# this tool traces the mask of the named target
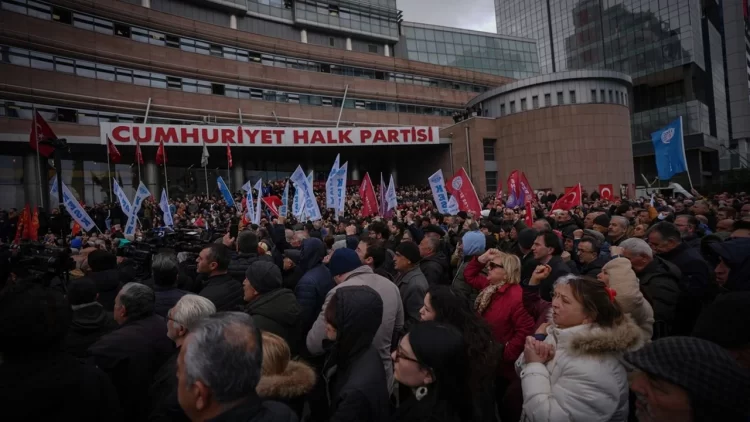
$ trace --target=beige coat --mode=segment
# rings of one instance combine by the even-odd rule
[[[638,278],[632,269],[630,261],[625,258],[616,258],[605,264],[602,270],[609,276],[609,287],[617,292],[615,299],[625,314],[629,314],[641,330],[644,342],[649,342],[653,334],[654,315],[652,307],[641,293]]]

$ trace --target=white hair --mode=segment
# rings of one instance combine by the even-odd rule
[[[627,218],[622,216],[612,216],[611,219],[611,221],[618,220],[622,226],[626,229],[629,228],[629,222]]]
[[[623,241],[620,245],[624,250],[627,250],[637,255],[642,256],[646,256],[650,259],[654,258],[653,257],[653,252],[651,248],[646,241],[638,238],[630,238]]]
[[[171,317],[174,323],[181,326],[190,332],[194,328],[197,322],[206,317],[216,313],[216,308],[212,301],[204,297],[192,294],[187,294],[178,301],[172,309],[172,313]]]

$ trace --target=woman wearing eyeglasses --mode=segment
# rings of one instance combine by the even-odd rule
[[[394,377],[404,386],[412,390],[413,395],[397,408],[391,420],[395,422],[459,422],[475,420],[472,410],[471,394],[467,379],[468,372],[466,350],[462,334],[452,326],[429,321],[415,325],[401,341],[392,355],[394,363]]]
[[[535,324],[534,320],[527,312],[523,305],[523,292],[520,284],[520,261],[517,256],[501,252],[496,249],[490,249],[484,254],[470,262],[463,271],[467,283],[480,291],[474,303],[474,309],[489,324],[495,341],[503,348],[498,369],[499,375],[496,384],[498,397],[502,396],[509,383],[517,378],[513,365],[518,356],[522,353],[526,337],[533,334]],[[487,275],[482,274],[483,268],[487,268]]]

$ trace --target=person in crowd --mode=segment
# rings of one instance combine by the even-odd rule
[[[679,230],[674,224],[667,222],[659,222],[649,230],[648,241],[652,251],[679,268],[681,275],[679,286],[683,293],[678,304],[680,308],[677,319],[674,334],[681,335],[689,334],[704,302],[708,302],[711,298],[711,282],[713,275],[711,270],[699,251],[683,242]]]
[[[284,250],[283,254],[282,283],[283,287],[294,291],[298,282],[304,274],[299,266],[300,256],[300,250],[289,248]]]
[[[464,234],[460,241],[462,254],[461,259],[457,267],[455,276],[451,284],[452,288],[459,294],[473,303],[479,291],[467,283],[464,276],[464,271],[468,263],[485,252],[486,238],[478,231],[471,231]]]
[[[692,248],[700,248],[701,242],[701,238],[698,234],[698,229],[699,223],[696,217],[686,214],[675,217],[674,224],[679,231],[682,238],[682,241]]]
[[[630,318],[622,313],[615,299],[615,294],[603,282],[589,278],[571,275],[557,279],[555,284],[550,324],[539,328],[535,336],[526,338],[523,353],[516,362],[516,368],[521,380],[523,396],[523,420],[546,421],[570,420],[625,421],[628,413],[628,388],[627,371],[618,358],[625,352],[639,349],[643,344],[643,338],[639,329]],[[548,266],[540,266],[535,272],[542,278],[551,270]]]
[[[3,419],[17,421],[44,421],[59,420],[92,422],[101,421],[124,421],[117,393],[109,378],[96,366],[78,359],[63,351],[65,338],[70,328],[73,312],[70,305],[60,292],[32,282],[21,281],[8,285],[0,294],[0,384],[0,405],[5,410]]]
[[[117,267],[117,257],[106,251],[97,249],[89,253],[83,266],[87,266],[90,271],[86,274],[86,278],[93,280],[97,287],[98,297],[97,301],[101,304],[107,312],[112,312],[114,308],[114,301],[122,284],[126,281],[124,275]]]
[[[490,326],[495,342],[504,346],[499,365],[499,371],[500,377],[496,383],[499,397],[503,395],[508,385],[516,378],[513,366],[514,362],[523,349],[524,339],[534,331],[534,320],[524,308],[522,298],[523,292],[520,286],[520,261],[517,256],[503,253],[495,249],[491,249],[467,265],[464,273],[467,283],[480,290],[473,307],[477,312]],[[487,277],[480,272],[487,267]]]
[[[344,248],[334,251],[329,262],[329,268],[336,284],[334,288],[329,291],[323,309],[307,336],[307,350],[314,355],[320,355],[325,352],[324,343],[326,336],[326,326],[325,311],[328,303],[338,290],[352,286],[368,286],[377,292],[383,304],[382,320],[373,339],[373,345],[379,353],[385,370],[389,393],[392,389],[393,371],[390,356],[394,339],[403,331],[404,323],[404,311],[399,290],[394,283],[387,279],[374,273],[368,265],[363,265],[358,254],[350,249]]]
[[[731,219],[722,219],[717,222],[716,233],[727,233],[731,234],[735,220]]]
[[[630,315],[636,325],[640,328],[644,343],[650,341],[653,335],[654,315],[653,309],[651,305],[642,294],[637,276],[633,270],[630,261],[623,257],[617,257],[605,264],[601,272],[598,274],[597,279],[605,283],[605,285],[616,293],[615,300],[624,314]],[[619,247],[613,246],[614,249]]]
[[[154,313],[155,297],[153,290],[145,285],[131,282],[124,285],[115,299],[114,319],[121,326],[116,330],[102,337],[87,350],[95,364],[109,375],[118,392],[125,414],[125,420],[144,420],[148,413],[149,403],[147,395],[148,387],[156,371],[166,360],[175,347],[166,334],[166,325],[163,318]]]
[[[178,390],[178,399],[181,407],[192,422],[213,421],[272,422],[298,422],[297,417],[290,408],[282,403],[261,399],[255,391],[261,377],[262,341],[260,332],[249,315],[239,312],[221,312],[202,319],[188,335],[180,349],[177,366]]]
[[[231,258],[228,269],[228,273],[236,280],[241,283],[245,278],[245,274],[250,265],[257,261],[274,262],[273,258],[267,254],[259,254],[259,241],[258,236],[255,232],[248,230],[244,230],[237,235],[236,244],[236,254]],[[229,239],[229,233],[226,234],[224,240]]]
[[[722,291],[750,291],[750,238],[737,238],[724,242],[710,244],[711,249],[719,258],[719,262],[715,269],[716,282],[722,289]]]
[[[309,332],[322,308],[323,304],[328,293],[334,286],[334,281],[327,266],[323,264],[323,259],[326,255],[325,245],[319,238],[305,239],[302,244],[299,267],[304,272],[295,289],[295,295],[302,311],[300,330],[302,344],[306,343],[304,337]]]
[[[262,331],[262,370],[260,380],[256,387],[256,392],[261,399],[282,402],[291,408],[296,414],[298,418],[302,417],[306,395],[311,392],[316,382],[316,374],[313,368],[302,361],[292,360],[292,355],[288,344],[283,338],[266,331]]]
[[[746,238],[750,237],[750,217],[748,217],[747,220],[738,220],[733,223],[732,229],[730,237],[731,239],[742,238]]]
[[[517,242],[517,250],[513,252],[521,259],[521,279],[526,280],[529,278],[538,264],[536,260],[532,249],[535,241],[539,234],[535,229],[525,228],[518,231]]]
[[[696,322],[692,335],[715,343],[729,352],[743,368],[750,371],[750,337],[747,330],[737,330],[736,327],[746,327],[750,322],[750,292],[732,292],[721,295],[711,304],[704,309]]]
[[[609,241],[610,245],[617,246],[623,241],[627,238],[627,234],[630,227],[630,223],[628,219],[624,216],[620,216],[616,215],[616,216],[611,217],[607,233],[607,237]]]
[[[404,312],[404,328],[407,332],[412,326],[420,321],[420,317],[419,312],[423,304],[423,299],[429,286],[427,281],[418,264],[421,258],[418,246],[413,242],[409,241],[400,243],[395,250],[395,258],[394,260],[395,268],[398,273],[394,282],[399,289],[402,301]]]
[[[421,258],[419,265],[422,272],[427,280],[429,285],[439,284],[444,285],[448,285],[450,281],[450,265],[447,258],[441,249],[442,244],[441,239],[434,236],[425,236],[419,244],[419,250]]]
[[[165,317],[170,309],[176,304],[179,299],[189,293],[176,287],[179,274],[179,263],[175,254],[171,253],[159,253],[153,256],[151,268],[155,295],[155,314]]]
[[[98,295],[95,283],[91,279],[83,278],[71,282],[68,286],[66,296],[72,311],[72,320],[66,337],[64,341],[64,350],[76,357],[84,359],[87,355],[87,349],[101,337],[117,328],[117,324],[114,320],[112,314],[105,311],[102,305],[96,301]]]
[[[188,294],[181,297],[175,305],[168,311],[167,320],[167,336],[175,343],[175,348],[171,355],[157,371],[149,388],[148,393],[151,400],[151,408],[148,420],[152,422],[187,421],[187,417],[179,405],[177,393],[177,359],[181,348],[187,336],[200,320],[217,312],[215,306],[209,299],[193,294]]]
[[[302,311],[292,290],[283,288],[281,271],[273,262],[256,260],[247,269],[243,283],[244,301],[248,303],[243,310],[252,317],[257,328],[280,336],[287,342],[294,356],[298,355],[299,349],[298,342],[302,335],[300,331],[301,317]]]
[[[576,252],[578,259],[580,275],[584,276],[597,277],[602,270],[607,261],[600,256],[600,243],[595,237],[586,236],[581,238],[576,247]]]
[[[323,378],[326,388],[328,400],[328,421],[335,422],[353,421],[372,422],[386,421],[388,416],[389,402],[386,375],[379,352],[372,344],[382,322],[383,302],[378,293],[369,286],[348,286],[336,290],[326,305],[324,313],[326,338],[334,343],[323,367]]]
[[[639,223],[634,226],[632,236],[630,237],[638,238],[642,239],[646,237],[649,226],[648,224],[643,223]]]
[[[542,218],[535,220],[531,227],[539,233],[546,232],[550,232],[552,231],[552,227],[550,223],[547,219]]]
[[[241,283],[235,279],[228,273],[228,269],[230,262],[230,254],[229,250],[225,245],[215,243],[208,246],[201,251],[197,259],[197,273],[207,275],[206,282],[200,292],[200,296],[206,297],[213,302],[216,307],[218,312],[235,310],[243,304],[243,292]]]
[[[657,339],[670,334],[677,314],[677,308],[681,293],[679,284],[681,275],[680,269],[670,262],[654,254],[651,248],[646,241],[635,238],[630,238],[621,243],[621,255],[629,260],[639,282],[641,290],[650,301],[652,305],[654,316],[654,330],[653,339]]]
[[[470,396],[471,389],[468,384],[468,362],[463,335],[455,327],[432,321],[428,321],[417,325],[401,340],[399,346],[392,354],[395,378],[412,391],[412,395],[397,408],[391,420],[398,422],[415,422],[430,421],[453,422],[474,420],[473,400]]]
[[[540,232],[534,242],[532,248],[534,259],[541,265],[547,265],[553,270],[549,273],[549,277],[541,282],[540,289],[541,298],[549,302],[551,299],[554,282],[561,276],[571,273],[570,267],[568,267],[561,257],[562,253],[562,245],[557,235],[550,231]]]
[[[392,281],[392,275],[385,267],[386,257],[394,252],[390,250],[386,250],[382,241],[375,239],[362,237],[359,241],[355,251],[363,265],[367,265],[372,269],[374,273]]]
[[[668,422],[677,421],[727,421],[746,422],[750,416],[750,373],[739,365],[733,357],[720,346],[709,341],[698,338],[677,336],[660,339],[645,345],[642,349],[624,354],[624,360],[637,369],[630,379],[630,387],[636,398],[636,416],[639,421]]]
[[[499,352],[498,347],[493,338],[490,326],[472,310],[464,298],[447,286],[434,285],[429,288],[424,300],[424,305],[420,312],[421,321],[431,321],[456,327],[463,335],[468,363],[468,368],[467,380],[473,402],[474,416],[473,421],[495,421],[494,376],[497,364],[496,356]]]

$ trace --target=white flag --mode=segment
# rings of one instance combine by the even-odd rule
[[[203,147],[201,159],[201,165],[202,167],[206,167],[208,164],[208,160],[210,156],[206,146],[204,144]]]
[[[386,211],[387,211],[396,209],[398,205],[397,201],[397,197],[394,180],[391,174],[388,187],[386,193],[386,204],[387,202]]]
[[[167,196],[166,189],[163,188],[160,201],[159,206],[163,213],[163,221],[166,226],[173,226],[173,219],[170,210]]]
[[[257,203],[255,207],[255,213],[254,218],[250,221],[254,224],[260,224],[261,210],[261,203],[263,194],[262,193],[262,178],[257,181],[255,185],[255,189],[257,192]]]
[[[336,190],[335,185],[335,181],[336,175],[339,169],[340,154],[338,154],[330,171],[329,176],[326,182],[326,208],[336,208],[337,204]]]

